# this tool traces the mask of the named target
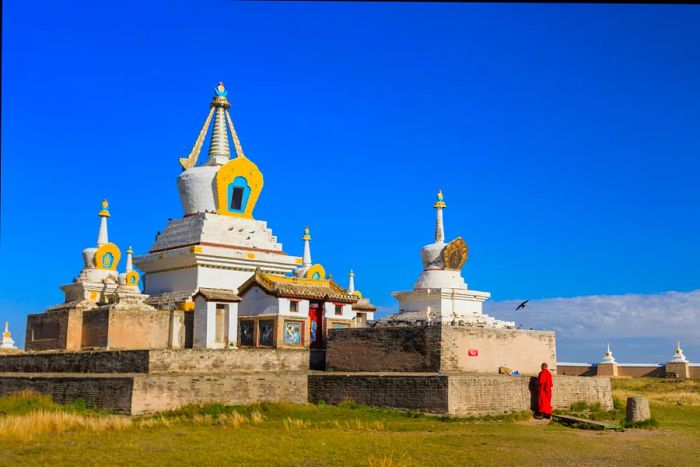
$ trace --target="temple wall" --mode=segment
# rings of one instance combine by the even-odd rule
[[[695,364],[691,364],[689,367],[690,378],[700,378],[700,365]]]
[[[441,330],[439,326],[429,327],[384,327],[341,329],[329,329],[326,347],[326,370],[378,372],[386,371],[409,372],[440,372],[440,346]]]
[[[25,343],[25,350],[34,350],[65,349],[67,339],[69,310],[59,310],[61,311],[39,313],[28,315],[27,320]]]
[[[32,391],[48,395],[55,401],[61,403],[71,403],[80,399],[91,405],[121,413],[131,414],[133,383],[133,377],[120,377],[116,376],[112,377],[75,375],[15,375],[1,374],[0,379],[0,396],[8,395],[23,391]]]
[[[413,374],[324,373],[317,372],[309,375],[309,402],[316,403],[323,401],[330,404],[336,404],[349,400],[368,405],[382,407],[389,407],[435,413],[448,413],[448,377],[437,373],[417,375]]]
[[[240,349],[230,350],[189,349],[185,350],[150,350],[149,373],[165,373],[169,372],[182,373],[202,372],[213,373],[226,373],[232,371],[304,371],[309,368],[309,351],[301,349],[278,350],[274,349]]]
[[[596,365],[586,364],[577,364],[557,363],[557,375],[578,376],[595,376],[597,369]]]
[[[449,414],[455,416],[469,416],[534,410],[536,402],[536,386],[534,377],[474,374],[450,374],[426,373],[422,374],[382,373],[325,373],[317,372],[309,375],[309,402],[323,401],[334,404],[347,400],[369,405]],[[554,376],[554,383],[552,404],[554,408],[566,408],[575,402],[599,403],[610,410],[613,406],[610,379]]]
[[[145,310],[136,308],[132,310],[126,309],[111,309],[109,315],[109,326],[107,348],[112,349],[151,349],[168,348],[170,341],[170,326],[171,316],[170,312],[163,310]]]
[[[329,330],[326,357],[326,369],[339,371],[455,372],[498,373],[500,367],[506,367],[524,374],[537,375],[542,362],[547,362],[552,370],[556,373],[556,358],[555,337],[553,332],[449,326],[410,327],[397,327],[356,328],[351,330]]]
[[[194,292],[197,288],[197,270],[194,266],[190,268],[153,273],[148,273],[144,275],[144,293],[150,295],[155,295],[166,292],[179,291],[186,291],[190,290]]]
[[[83,313],[82,328],[81,327],[82,337],[82,342],[81,347],[86,349],[93,348],[107,348],[108,344],[108,335],[110,318],[108,309],[104,308],[89,310]]]
[[[259,287],[256,285],[250,288],[245,294],[238,306],[238,312],[239,316],[246,316],[269,315],[277,314],[278,308],[279,307],[278,298],[267,294]]]
[[[512,329],[501,329],[454,326],[442,326],[441,371],[477,372],[482,373],[498,373],[499,367],[506,367],[526,375],[537,375],[541,369],[541,363],[546,362],[552,372],[556,374],[556,357],[555,334],[551,331],[535,331]]]
[[[250,404],[264,402],[287,402],[301,404],[307,403],[308,387],[307,372],[269,371],[271,372],[238,372],[230,374],[171,374],[134,376],[131,414],[139,414],[174,409],[187,404],[215,402],[234,405]]]

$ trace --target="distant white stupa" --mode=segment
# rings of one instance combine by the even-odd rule
[[[2,340],[0,343],[0,349],[16,349],[16,346],[14,345],[14,341],[11,336],[11,332],[9,330],[9,322],[6,321],[5,326],[5,330],[2,335]]]

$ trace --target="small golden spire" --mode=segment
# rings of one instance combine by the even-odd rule
[[[442,209],[446,208],[446,204],[444,201],[442,190],[439,190],[437,194],[437,199],[435,203],[434,204],[434,208],[438,208]]]
[[[103,217],[110,217],[109,208],[108,200],[104,199],[101,204],[101,209],[98,214],[98,216]]]
[[[11,337],[11,333],[9,330],[9,323],[10,322],[6,321],[5,326],[5,330],[3,334],[3,338],[6,339],[10,338]]]
[[[304,235],[302,236],[302,240],[307,241],[307,240],[311,240],[310,231],[308,226],[306,226],[304,230]]]

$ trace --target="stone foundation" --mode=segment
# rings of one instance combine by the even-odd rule
[[[326,369],[337,371],[389,372],[472,372],[497,374],[500,367],[506,367],[524,374],[535,375],[539,373],[541,362],[547,362],[552,373],[556,373],[556,349],[554,332],[437,325],[439,326],[379,326],[372,328],[338,329],[330,330],[326,352]]]
[[[335,404],[348,400],[369,405],[447,414],[455,416],[468,416],[536,410],[536,391],[535,378],[518,376],[466,374],[410,373],[326,373],[315,372],[309,376],[309,401],[315,403],[322,400],[328,403]],[[606,378],[594,378],[555,376],[552,404],[554,408],[568,408],[573,402],[584,401],[591,403],[599,402],[604,408],[613,409],[610,380]]]

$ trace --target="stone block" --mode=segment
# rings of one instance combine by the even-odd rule
[[[645,397],[638,396],[640,397],[628,397],[626,409],[626,420],[629,422],[639,422],[651,418],[648,399]]]

